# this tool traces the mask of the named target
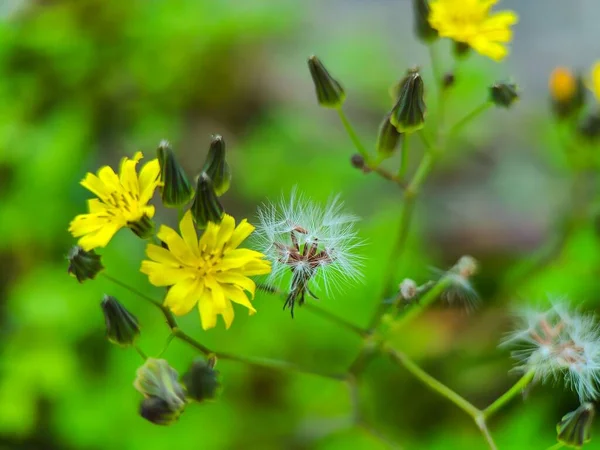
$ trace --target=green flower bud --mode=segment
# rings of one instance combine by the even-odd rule
[[[424,127],[426,108],[424,100],[424,84],[419,72],[415,69],[411,69],[405,78],[401,81],[397,102],[392,110],[390,120],[395,127],[399,133],[409,133],[414,132]]]
[[[489,88],[489,100],[497,106],[507,108],[509,108],[519,97],[517,86],[515,83],[498,82],[493,85]]]
[[[313,55],[308,60],[308,65],[316,91],[318,102],[323,107],[336,109],[341,107],[345,100],[345,92],[341,84],[332,77],[317,57]]]
[[[595,413],[594,406],[592,403],[584,403],[574,411],[567,413],[557,425],[557,440],[568,447],[581,448],[583,445],[591,440],[590,434],[591,428]]]
[[[399,133],[394,125],[390,121],[390,114],[387,114],[380,126],[376,146],[376,150],[381,160],[391,156],[396,148],[401,137],[401,133]]]
[[[167,426],[177,421],[184,408],[173,410],[165,400],[157,397],[149,397],[144,399],[143,399],[140,405],[140,415],[145,419],[157,425]]]
[[[164,205],[168,207],[179,207],[184,205],[190,201],[193,195],[193,189],[183,169],[178,162],[168,141],[161,141],[157,150],[157,155],[160,166],[161,172],[160,178],[162,183],[161,192],[161,197]]]
[[[427,0],[413,0],[414,30],[416,36],[424,42],[432,42],[438,38],[438,33],[429,23],[428,19],[430,11],[429,5]]]
[[[201,402],[207,399],[213,399],[217,394],[218,389],[220,385],[218,379],[219,372],[213,369],[216,363],[216,358],[212,357],[206,362],[202,357],[195,360],[186,374],[182,376],[182,381],[186,388],[187,392],[187,397],[196,401]]]
[[[225,142],[221,135],[215,135],[212,139],[207,157],[203,170],[208,175],[212,181],[214,191],[217,196],[221,196],[229,189],[232,175],[229,166],[226,161],[225,156]]]
[[[109,341],[122,346],[128,346],[133,344],[135,340],[139,336],[140,332],[137,318],[126,309],[118,300],[111,296],[105,295],[101,303],[101,306],[104,314],[106,329],[106,334]]]
[[[101,255],[96,254],[94,250],[88,251],[83,250],[80,246],[73,246],[69,252],[67,258],[69,262],[68,273],[74,276],[80,283],[88,279],[94,279],[97,274],[104,269],[104,267],[101,262]]]
[[[202,229],[206,228],[208,222],[220,223],[223,216],[224,211],[215,192],[214,191],[211,179],[204,171],[198,178],[198,181],[195,198],[191,208],[192,215],[198,228]]]
[[[581,136],[588,140],[593,141],[600,137],[600,111],[596,111],[591,113],[585,117],[578,127],[578,131]]]
[[[141,218],[141,219],[135,222],[128,222],[127,225],[136,235],[142,239],[149,239],[154,236],[155,232],[154,223],[145,213]]]
[[[471,48],[468,43],[455,41],[454,44],[453,48],[453,52],[456,58],[459,59],[463,59],[469,56]]]
[[[143,403],[142,406],[151,409],[153,408],[159,411],[167,409],[173,412],[181,412],[185,408],[186,402],[185,394],[183,388],[178,380],[178,374],[176,370],[169,366],[168,362],[163,359],[148,358],[144,364],[137,369],[134,385],[135,389],[147,398],[156,398],[162,400],[162,402],[155,401]]]

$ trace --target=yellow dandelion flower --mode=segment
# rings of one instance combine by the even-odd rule
[[[433,0],[430,4],[429,24],[437,30],[440,36],[450,38],[457,42],[465,43],[481,54],[487,56],[496,61],[504,59],[508,53],[507,47],[503,44],[512,41],[512,31],[509,27],[518,22],[518,15],[512,11],[503,11],[491,13],[490,9],[498,0]]]
[[[556,67],[552,72],[549,79],[549,90],[552,98],[558,102],[568,102],[574,97],[577,91],[577,80],[572,72],[568,68],[562,67]]]
[[[81,184],[99,198],[88,200],[89,213],[76,216],[69,226],[69,232],[75,237],[80,237],[78,244],[86,251],[99,247],[105,247],[117,231],[124,227],[130,227],[135,233],[139,234],[149,227],[149,219],[153,217],[155,211],[154,206],[148,205],[159,182],[160,165],[156,158],[145,164],[138,175],[136,171],[136,165],[143,156],[141,152],[137,152],[132,160],[126,157],[121,162],[119,176],[115,173],[111,167],[105,166],[100,169],[96,175],[88,173]]]
[[[268,274],[271,270],[270,264],[262,253],[248,249],[237,249],[239,245],[255,230],[245,219],[236,226],[234,218],[225,214],[220,224],[209,222],[202,236],[198,239],[191,212],[187,211],[180,224],[181,235],[171,228],[162,225],[157,236],[167,245],[168,249],[148,243],[146,252],[149,259],[142,262],[141,271],[148,275],[150,283],[156,286],[171,286],[163,303],[176,315],[185,315],[198,303],[203,330],[216,326],[217,315],[222,315],[227,329],[231,324],[234,317],[232,302],[246,306],[251,314],[256,312],[247,296],[246,290],[253,298],[256,284],[248,277],[254,275]]]
[[[596,62],[592,69],[592,90],[597,100],[600,101],[600,61],[599,61],[597,62]]]

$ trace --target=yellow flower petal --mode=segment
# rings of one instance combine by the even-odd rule
[[[169,227],[162,225],[157,235],[158,238],[167,244],[170,252],[182,263],[188,265],[194,265],[197,259],[192,252],[192,251],[186,244],[182,238],[176,231]]]
[[[136,166],[138,162],[142,156],[141,152],[137,152],[133,159],[124,158],[121,164],[119,181],[122,187],[134,196],[134,197],[139,198],[139,186],[137,174],[136,170]]]
[[[141,170],[139,176],[139,187],[140,203],[146,203],[150,201],[158,184],[160,171],[160,166],[157,159],[153,159],[144,165]]]
[[[199,241],[199,248],[200,252],[204,252],[208,249],[213,249],[216,245],[216,240],[218,232],[218,225],[211,222],[209,222],[202,236]]]
[[[178,315],[186,315],[195,306],[197,299],[197,291],[199,288],[200,281],[193,278],[186,278],[174,285],[170,288],[164,301],[165,306],[169,307],[173,314]]]
[[[222,287],[226,297],[234,302],[242,305],[249,309],[250,314],[257,312],[253,306],[250,302],[247,296],[242,289],[232,285],[223,285]]]
[[[270,273],[272,268],[270,261],[260,260],[254,260],[246,264],[241,269],[245,275],[249,276],[262,275]]]
[[[172,267],[181,267],[181,262],[168,250],[162,247],[152,244],[148,244],[146,249],[146,253],[148,257],[152,260],[162,264],[163,266]]]
[[[259,252],[248,249],[236,249],[226,254],[222,260],[220,267],[223,270],[227,270],[239,268],[244,266],[250,262],[255,259],[260,259],[264,256]]]
[[[256,286],[254,281],[242,274],[230,271],[222,272],[215,275],[216,280],[220,283],[236,285],[245,290],[249,292],[253,297],[254,295]]]
[[[194,274],[181,268],[171,267],[167,267],[160,263],[149,261],[142,261],[140,271],[148,276],[150,283],[155,286],[171,286],[181,282],[182,281],[189,278],[191,279],[195,278]]]
[[[221,314],[223,318],[225,323],[226,329],[229,329],[233,321],[234,317],[234,310],[232,304],[228,300],[225,309],[221,311]]]
[[[235,221],[233,217],[227,214],[224,214],[221,222],[218,227],[218,231],[217,233],[215,247],[220,248],[224,248],[227,242],[230,239],[235,228]]]
[[[215,327],[217,322],[217,314],[215,311],[214,304],[212,298],[212,294],[210,290],[204,289],[198,301],[198,304],[201,321],[202,328],[205,330]]]
[[[206,287],[211,290],[213,304],[216,312],[220,312],[224,310],[226,306],[225,294],[220,284],[211,276],[207,276],[204,280]]]
[[[233,232],[229,241],[227,244],[227,249],[235,249],[254,231],[255,227],[248,223],[246,219],[241,221]]]
[[[597,100],[600,101],[600,61],[596,62],[592,69],[592,85],[594,94]]]
[[[121,227],[119,224],[112,222],[108,222],[102,227],[94,232],[87,234],[80,239],[79,239],[78,243],[84,250],[89,251],[95,248],[101,248],[105,247],[112,238]]]
[[[201,255],[198,246],[198,238],[192,216],[191,211],[187,211],[181,221],[180,226],[181,235],[185,243],[189,249],[194,255],[198,259]]]

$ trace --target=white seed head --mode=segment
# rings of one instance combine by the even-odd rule
[[[448,303],[452,305],[456,304],[461,305],[468,311],[475,309],[479,301],[479,296],[471,282],[471,277],[475,275],[478,269],[478,263],[472,256],[462,256],[455,265],[445,272],[438,269],[433,269],[439,276],[439,282],[443,281],[448,284],[441,297]]]
[[[517,370],[525,372],[533,369],[536,379],[543,381],[551,379],[558,381],[562,380],[568,388],[573,389],[579,396],[581,402],[598,398],[600,384],[600,331],[595,316],[571,310],[563,303],[555,303],[548,311],[524,310],[518,315],[520,327],[508,335],[503,344],[517,347],[511,354],[518,362]]]
[[[362,279],[362,257],[357,253],[357,249],[364,244],[358,237],[355,227],[358,217],[342,212],[343,204],[337,196],[332,197],[323,208],[309,200],[294,189],[287,201],[284,197],[278,204],[270,203],[259,208],[258,215],[259,223],[256,230],[257,249],[264,253],[272,264],[272,271],[268,282],[277,284],[289,273],[296,274],[308,283],[307,288],[314,292],[322,290],[328,295],[334,289]]]
[[[413,299],[416,295],[418,291],[418,287],[415,281],[411,279],[406,278],[400,283],[399,288],[400,294],[404,300],[409,300]]]

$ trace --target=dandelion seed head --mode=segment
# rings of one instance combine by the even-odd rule
[[[566,386],[577,393],[581,402],[598,398],[600,383],[600,330],[594,316],[570,309],[565,302],[555,302],[551,308],[545,311],[531,310],[521,311],[518,316],[519,326],[505,338],[503,344],[512,346],[516,349],[511,353],[517,362],[517,370],[524,372],[533,370],[536,378],[542,381],[550,380],[563,381]]]
[[[311,201],[294,189],[288,199],[282,198],[278,204],[271,203],[263,206],[258,210],[257,248],[266,254],[274,267],[268,282],[278,285],[291,271],[292,277],[290,293],[296,292],[302,304],[305,291],[313,295],[311,291],[324,291],[326,295],[347,285],[362,280],[362,258],[356,251],[364,242],[358,237],[355,225],[359,218],[343,211],[343,204],[337,196],[331,198],[324,207]]]

